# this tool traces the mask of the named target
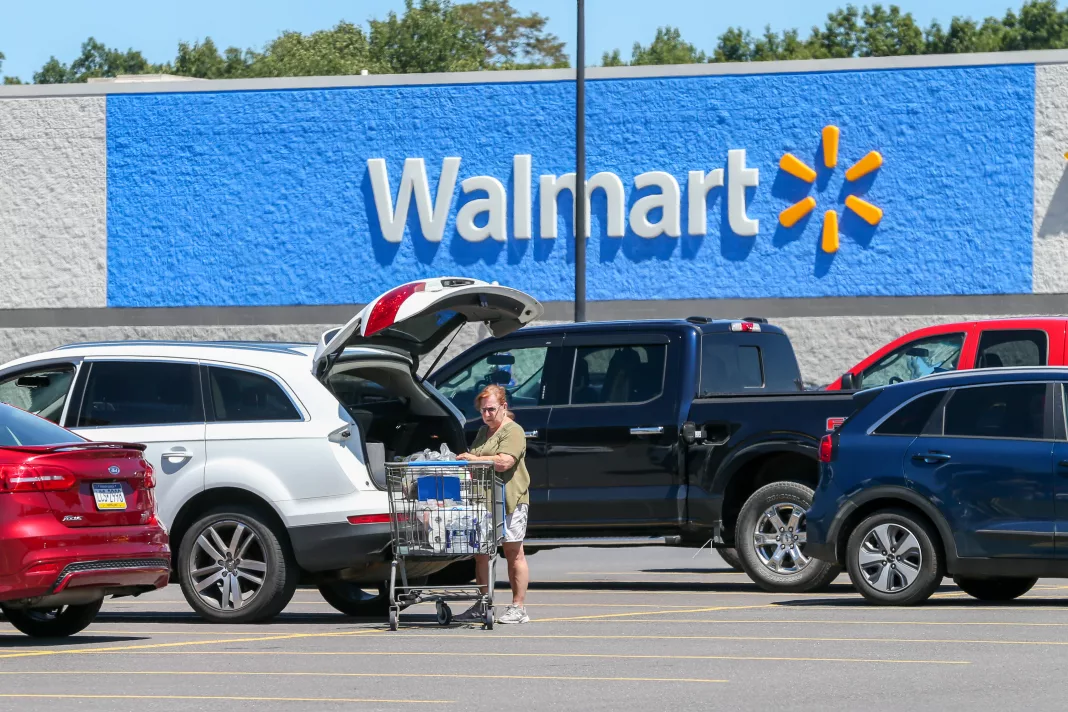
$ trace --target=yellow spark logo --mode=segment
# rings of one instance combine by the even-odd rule
[[[815,198],[810,195],[783,210],[779,216],[779,221],[785,228],[791,228],[815,209],[817,203]],[[809,184],[815,183],[817,172],[791,153],[782,155],[779,166],[781,170]],[[854,195],[848,195],[845,199],[845,206],[870,225],[877,226],[883,215],[881,209]],[[823,161],[826,168],[833,169],[837,166],[840,130],[836,126],[830,125],[822,129],[823,149]],[[839,249],[838,214],[834,209],[825,211],[821,245],[824,252],[833,253]],[[882,155],[876,151],[871,151],[849,168],[844,175],[847,181],[854,182],[878,169],[882,164]]]

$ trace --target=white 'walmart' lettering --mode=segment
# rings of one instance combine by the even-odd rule
[[[445,157],[443,161],[435,196],[431,195],[424,158],[407,158],[404,163],[395,209],[385,159],[371,158],[367,163],[377,214],[384,239],[392,243],[401,243],[411,202],[415,201],[421,232],[428,241],[441,242],[450,211],[461,162],[460,157]],[[630,211],[629,224],[636,235],[651,239],[664,235],[678,238],[681,234],[681,189],[674,176],[667,172],[651,171],[634,177],[636,189],[655,188],[659,191],[636,200]],[[481,242],[488,238],[502,242],[506,241],[508,203],[506,189],[500,180],[491,176],[473,176],[462,181],[461,189],[465,195],[482,190],[487,196],[466,202],[456,216],[457,232],[468,242]],[[739,236],[753,237],[758,233],[759,221],[747,216],[746,189],[759,185],[759,170],[746,166],[746,149],[728,150],[727,173],[730,178],[726,199],[729,228]],[[619,176],[611,172],[599,172],[588,179],[585,187],[586,211],[586,235],[590,233],[590,202],[593,191],[602,190],[606,200],[606,236],[614,238],[624,237],[626,218],[624,185]],[[712,189],[724,186],[726,176],[723,168],[708,171],[689,171],[687,188],[688,235],[707,235],[707,195]],[[513,156],[513,191],[514,239],[532,238],[532,156],[523,154]],[[575,173],[539,175],[541,238],[557,238],[558,195],[565,190],[575,194]],[[480,228],[476,223],[476,218],[484,212],[488,218]],[[658,208],[661,212],[660,220],[653,222],[649,215]]]

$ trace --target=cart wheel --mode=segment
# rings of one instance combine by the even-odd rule
[[[452,621],[452,612],[449,606],[445,602],[437,601],[437,622],[443,626],[448,626]]]
[[[491,606],[487,606],[485,609],[484,618],[484,629],[489,630],[493,629],[495,613],[495,609]]]
[[[394,607],[389,608],[389,626],[391,631],[396,631],[398,627],[399,610]]]

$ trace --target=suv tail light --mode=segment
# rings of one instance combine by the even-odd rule
[[[819,461],[822,463],[828,463],[832,461],[835,454],[835,439],[834,435],[826,435],[821,438],[819,446]]]
[[[33,466],[21,465],[0,467],[0,492],[28,492],[59,491],[71,489],[75,486],[77,481],[73,473],[63,468],[52,466]]]
[[[414,293],[425,291],[425,282],[414,282],[393,289],[381,297],[372,310],[364,330],[364,335],[369,336],[390,326],[395,322],[396,315],[404,301]]]

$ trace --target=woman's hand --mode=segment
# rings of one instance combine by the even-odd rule
[[[477,457],[469,453],[462,453],[457,455],[457,459],[461,461],[474,461]]]

